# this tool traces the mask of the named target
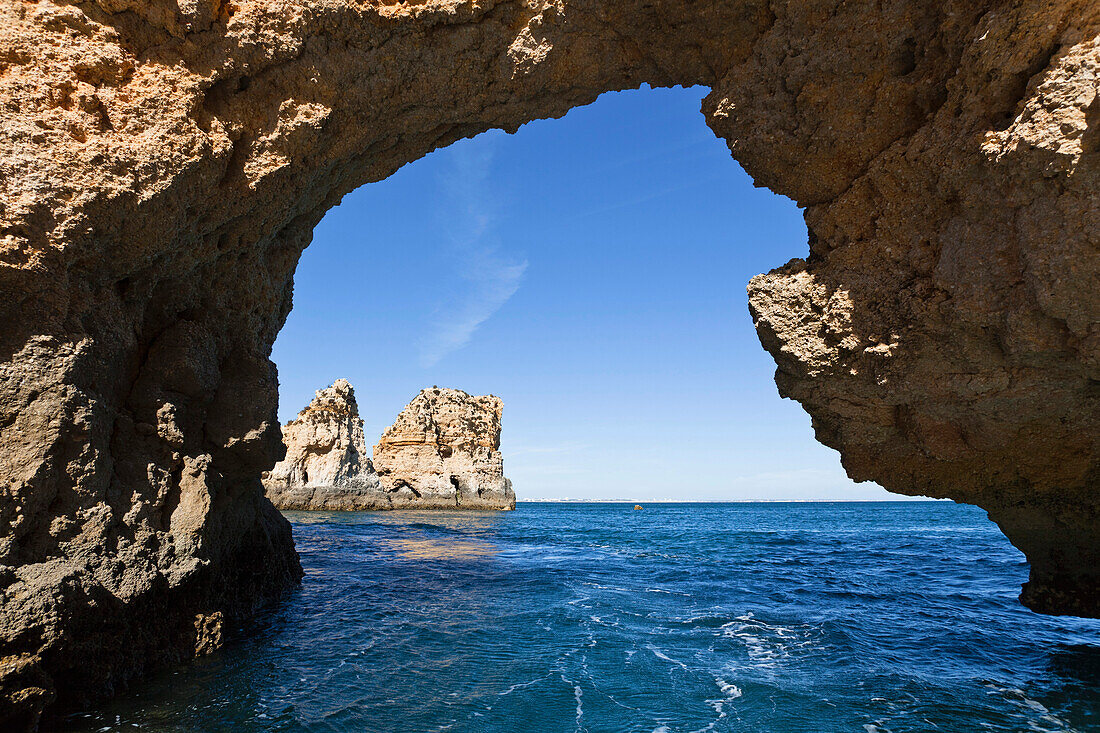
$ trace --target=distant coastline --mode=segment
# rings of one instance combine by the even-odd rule
[[[672,499],[650,499],[628,498],[601,499],[563,498],[517,498],[517,504],[532,503],[618,504],[763,504],[834,504],[838,503],[867,504],[925,503],[930,502],[952,502],[953,500],[928,497],[918,497],[900,496],[896,499],[731,499],[700,499],[694,500]]]

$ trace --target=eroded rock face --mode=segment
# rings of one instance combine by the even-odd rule
[[[460,390],[435,388],[422,391],[402,412],[373,449],[378,471],[366,453],[361,419],[352,386],[343,378],[317,393],[313,401],[282,429],[287,456],[262,478],[266,494],[277,508],[289,510],[514,509],[515,498],[510,481],[503,476],[503,462],[499,447],[503,404],[496,396],[474,397]]]
[[[763,343],[777,359],[779,389],[807,407],[820,440],[839,449],[848,472],[898,491],[948,496],[984,506],[1033,565],[1023,600],[1038,611],[1100,615],[1098,231],[1100,8],[1094,0],[809,1],[421,0],[417,2],[96,0],[77,4],[42,0],[0,4],[0,413],[0,720],[29,726],[53,699],[63,708],[117,688],[153,662],[181,658],[217,642],[212,619],[242,616],[300,574],[288,528],[263,495],[259,476],[281,456],[270,348],[291,304],[293,268],[317,221],[345,193],[462,136],[561,114],[607,90],[673,84],[709,84],[703,114],[756,181],[806,206],[809,256],[752,281],[749,300]]]
[[[820,71],[821,59],[791,58],[797,42],[786,33],[716,89],[709,103],[713,127],[762,183],[784,189],[805,205],[811,235],[809,257],[753,279],[749,286],[750,308],[762,342],[779,364],[776,379],[782,395],[796,399],[811,413],[817,439],[839,450],[847,473],[856,480],[872,480],[897,493],[945,497],[982,506],[1029,560],[1032,573],[1020,599],[1036,611],[1096,616],[1100,614],[1100,302],[1100,95],[1099,5],[1066,3],[1041,6],[1026,3],[913,18],[913,31],[933,22],[938,42],[918,41],[899,48],[894,63],[847,79]],[[827,129],[803,125],[779,131],[753,110],[803,105],[803,95],[814,100],[861,99],[841,120],[830,120],[823,106],[810,118],[830,121]],[[761,134],[772,129],[780,156],[806,149],[811,175],[776,179],[777,161],[739,155],[743,141]],[[857,17],[849,7],[803,35],[800,43],[814,45]],[[806,79],[802,95],[762,82],[773,75]],[[943,84],[929,85],[926,71],[951,62],[955,62]],[[810,27],[795,12],[778,27]],[[862,127],[869,119],[890,121],[886,129]]]
[[[399,415],[394,424],[386,430],[373,450],[374,464],[382,485],[394,507],[422,508],[515,509],[515,497],[510,480],[504,477],[502,456],[499,450],[503,402],[496,396],[472,396],[461,390],[435,387],[421,391]]]
[[[350,510],[388,508],[379,480],[367,455],[363,427],[353,389],[348,380],[340,379],[329,387],[316,392],[316,396],[298,415],[296,419],[282,426],[286,457],[263,477],[265,492],[276,508],[291,510]]]

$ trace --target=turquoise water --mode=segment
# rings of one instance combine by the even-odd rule
[[[978,509],[940,502],[840,504],[653,504],[638,512],[624,504],[521,504],[513,513],[289,513],[306,572],[303,586],[251,628],[239,630],[229,648],[182,671],[154,679],[105,710],[69,721],[79,730],[241,731],[531,731],[760,731],[764,732],[1039,731],[1100,731],[1100,621],[1044,617],[1028,612],[1014,600],[1027,572],[1025,561]]]

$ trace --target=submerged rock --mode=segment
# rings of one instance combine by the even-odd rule
[[[435,388],[422,391],[400,414],[375,447],[378,472],[366,454],[363,430],[352,386],[341,378],[328,388],[318,391],[313,401],[282,428],[287,454],[264,478],[265,492],[277,508],[291,510],[369,510],[411,508],[513,509],[516,501],[509,480],[504,477],[499,443],[503,403],[495,396],[474,397],[460,390]]]
[[[515,497],[510,480],[504,477],[502,457],[499,447],[503,402],[496,396],[472,396],[458,389],[432,388],[421,391],[400,414],[395,422],[382,436],[374,449],[374,463],[380,480],[394,506],[431,508],[514,509]]]

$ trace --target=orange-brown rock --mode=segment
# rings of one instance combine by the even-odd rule
[[[516,500],[510,480],[504,477],[502,455],[499,449],[503,406],[501,399],[493,395],[473,396],[461,390],[435,387],[421,391],[399,415],[394,424],[385,431],[373,451],[373,462],[388,501],[393,508],[472,509],[514,509]]]
[[[779,389],[807,407],[821,441],[839,449],[848,472],[900,492],[948,496],[984,506],[1032,563],[1024,603],[1044,612],[1100,615],[1100,316],[1099,7],[1094,0],[812,0],[790,4],[755,0],[415,0],[404,2],[333,0],[12,0],[0,4],[0,561],[0,715],[6,729],[34,724],[43,708],[77,704],[118,688],[154,665],[192,655],[217,643],[205,619],[241,617],[300,573],[288,526],[263,497],[259,476],[281,457],[271,345],[291,306],[293,269],[316,223],[344,194],[452,141],[495,127],[511,130],[534,118],[557,116],[607,90],[673,84],[709,84],[703,114],[756,181],[802,204],[810,233],[808,257],[752,281],[749,300],[763,343],[777,359]]]

